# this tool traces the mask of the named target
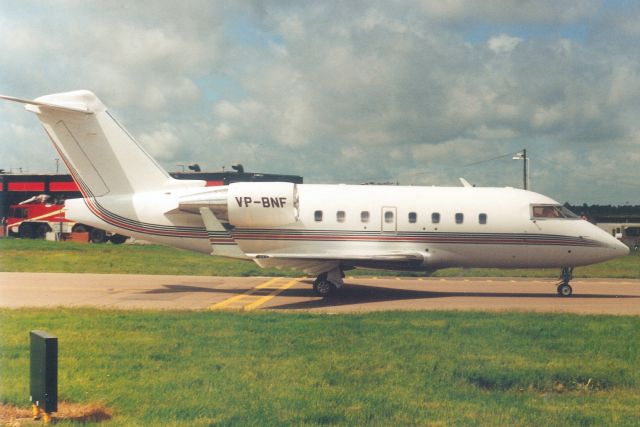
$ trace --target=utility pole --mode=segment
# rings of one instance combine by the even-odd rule
[[[60,173],[59,172],[59,160],[60,160],[59,158],[55,158],[56,166],[56,174]]]

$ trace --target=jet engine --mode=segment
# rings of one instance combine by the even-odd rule
[[[224,187],[216,188],[200,193],[182,197],[179,201],[179,209],[186,212],[199,213],[198,209],[202,207],[208,207],[219,221],[227,222],[236,227],[244,228],[279,227],[295,223],[299,218],[297,184],[282,182],[237,182]]]
[[[296,184],[281,182],[241,182],[230,184],[228,188],[227,203],[227,210],[228,220],[231,225],[242,228],[271,227],[277,227],[295,223],[298,219],[298,198]]]

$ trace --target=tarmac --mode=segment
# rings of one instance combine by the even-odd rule
[[[574,291],[571,297],[557,297],[554,279],[452,278],[346,277],[344,286],[336,296],[325,299],[316,296],[311,289],[312,278],[224,277],[102,274],[42,273],[0,273],[0,307],[9,308],[32,307],[95,307],[109,309],[188,310],[259,310],[304,311],[331,313],[395,310],[454,310],[558,312],[588,314],[640,315],[640,279],[576,279],[571,283]]]

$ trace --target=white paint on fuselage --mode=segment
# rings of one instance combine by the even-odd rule
[[[431,269],[455,266],[462,267],[556,267],[585,265],[624,255],[629,250],[608,234],[586,221],[577,219],[531,219],[531,204],[558,204],[552,199],[533,192],[508,188],[428,187],[392,186],[333,185],[298,185],[299,205],[298,221],[284,227],[259,229],[270,238],[260,238],[244,229],[234,229],[234,236],[241,250],[247,253],[274,254],[369,254],[397,252],[423,253],[426,261],[420,268]],[[180,197],[202,192],[203,188],[199,186],[166,192],[137,193],[131,196],[97,198],[97,202],[106,210],[145,225],[120,227],[112,219],[98,220],[83,202],[68,200],[68,216],[80,222],[137,238],[205,253],[212,252],[200,215],[177,210]],[[567,244],[530,244],[513,242],[513,235],[548,236],[566,236]],[[395,207],[395,232],[382,232],[384,207]],[[468,233],[477,237],[468,241],[438,241],[438,236],[460,236]],[[173,236],[163,231],[172,227],[185,230],[186,237]],[[597,245],[585,246],[569,242],[569,238],[597,241]],[[511,235],[510,244],[494,243],[498,234]],[[494,237],[487,242],[479,244],[478,232]],[[369,211],[369,222],[361,222],[361,211]],[[431,214],[440,213],[440,223],[433,224]],[[274,238],[280,233],[286,235],[299,234],[296,238]],[[457,213],[463,214],[464,220],[460,225],[454,220]],[[487,224],[479,224],[479,214],[486,214]],[[412,235],[413,241],[403,241],[397,236]],[[322,211],[322,221],[315,221],[315,211]],[[409,212],[416,213],[416,223],[409,222]],[[344,221],[338,221],[337,211],[344,211]],[[326,238],[311,238],[314,232]],[[368,236],[358,242],[357,236]]]
[[[624,250],[616,240],[586,221],[575,219],[531,219],[530,205],[535,204],[559,204],[554,200],[534,192],[508,188],[425,187],[401,186],[299,185],[300,221],[287,229],[377,232],[380,236],[398,235],[404,232],[423,233],[503,233],[581,237],[599,241],[603,245],[596,247],[567,246],[553,245],[444,243],[311,241],[284,242],[269,240],[237,240],[242,250],[249,253],[333,253],[337,252],[372,253],[383,251],[412,251],[424,253],[427,260],[425,268],[462,267],[554,267],[583,265],[601,261],[617,256]],[[383,219],[382,212],[384,207],[396,207],[396,233],[382,232]],[[369,211],[369,222],[363,223],[360,216],[362,211]],[[430,218],[433,212],[440,214],[440,223],[434,224]],[[463,224],[456,224],[455,213],[463,213]],[[409,212],[417,213],[416,223],[409,223]],[[337,211],[345,212],[344,223],[337,220]],[[487,224],[478,223],[481,212],[487,216]],[[322,211],[322,222],[315,221],[316,210]]]

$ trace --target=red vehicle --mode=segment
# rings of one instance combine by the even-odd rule
[[[109,241],[115,244],[120,244],[128,240],[126,236],[108,233],[103,230],[72,221],[65,218],[63,202],[53,199],[48,195],[37,195],[15,205],[10,205],[8,218],[6,218],[9,235],[16,235],[22,238],[44,238],[48,232],[55,232],[63,236],[75,232],[88,232],[90,241],[94,243],[102,243]]]

